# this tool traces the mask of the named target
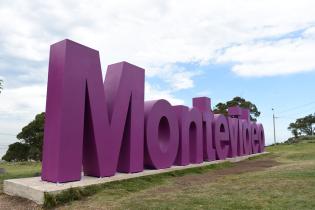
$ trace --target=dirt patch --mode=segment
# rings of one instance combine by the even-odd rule
[[[231,167],[217,170],[213,170],[205,173],[199,174],[194,174],[186,175],[181,177],[177,177],[174,181],[177,190],[178,189],[187,188],[187,187],[206,184],[206,183],[213,182],[222,177],[227,175],[236,174],[240,174],[244,173],[257,171],[261,171],[274,166],[276,166],[282,164],[278,162],[271,158],[261,158],[263,159],[248,160],[239,162],[232,166]],[[159,192],[170,192],[170,187],[166,186],[162,186],[164,187],[158,187],[154,189],[154,192],[158,191]],[[174,188],[174,186],[171,187],[172,188]]]
[[[32,210],[41,209],[41,207],[35,203],[26,199],[18,197],[13,196],[9,196],[5,194],[1,193],[0,196],[0,209],[3,210]]]
[[[264,169],[268,168],[282,164],[271,158],[265,158],[263,159],[250,160],[242,161],[237,163],[233,166],[229,168],[226,168],[221,170],[213,171],[213,173],[220,175],[224,175],[235,174],[244,173],[248,172],[266,170]]]
[[[189,175],[181,177],[178,179],[176,179],[175,183],[180,183],[180,185],[194,184],[198,184],[198,182],[202,182],[201,183],[214,181],[223,176],[229,175],[232,174],[238,174],[256,171],[260,171],[280,164],[280,163],[270,158],[263,158],[265,159],[248,160],[239,162],[232,166],[228,168],[217,170],[210,171],[206,173],[200,174]]]

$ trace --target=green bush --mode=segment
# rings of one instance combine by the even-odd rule
[[[313,141],[315,140],[315,136],[310,136],[304,135],[306,136],[292,137],[290,138],[283,143],[286,144],[293,144],[298,143],[302,141]]]
[[[6,153],[2,158],[4,160],[9,162],[12,161],[24,161],[28,160],[29,153],[30,149],[30,146],[19,142],[15,142],[17,143],[10,144],[8,149]]]
[[[43,113],[36,115],[34,120],[24,127],[23,127],[21,132],[17,135],[17,139],[21,140],[20,141],[9,145],[9,150],[8,148],[6,155],[1,159],[8,161],[8,162],[13,161],[20,161],[31,160],[40,161],[42,157],[42,149],[44,130],[44,126],[45,114],[43,111]]]

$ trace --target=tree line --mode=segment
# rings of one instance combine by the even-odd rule
[[[310,114],[304,117],[296,119],[296,121],[291,123],[290,124],[288,128],[291,132],[294,137],[297,138],[300,136],[305,135],[309,136],[315,134],[315,129],[313,128],[313,124],[315,124],[315,112],[314,114]]]

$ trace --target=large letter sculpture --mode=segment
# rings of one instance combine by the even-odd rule
[[[214,116],[211,110],[211,102],[210,98],[204,97],[200,97],[196,98],[193,98],[193,107],[197,109],[202,113],[203,131],[203,157],[205,161],[212,161],[216,159],[216,155],[214,147],[213,136],[213,132],[212,125]]]
[[[161,169],[177,165],[181,166],[248,154],[263,152],[265,140],[264,130],[261,124],[250,121],[250,115],[249,110],[236,107],[229,108],[227,117],[223,115],[214,115],[211,110],[211,98],[204,97],[194,98],[192,108],[185,106],[173,106],[165,100],[148,101],[144,103],[144,69],[125,62],[109,65],[106,74],[104,84],[102,78],[102,73],[98,51],[89,48],[69,40],[65,40],[51,46],[50,54],[44,136],[42,171],[42,180],[53,182],[66,182],[80,180],[82,171],[85,175],[99,177],[113,176],[117,172],[132,173],[141,172],[144,168]]]
[[[143,170],[143,158],[144,82],[144,70],[125,62],[114,64],[108,67],[105,83],[103,86],[99,55],[97,51],[68,40],[53,44],[51,49],[46,109],[46,116],[43,157],[42,179],[53,182],[64,182],[80,180],[82,163],[84,174],[99,177],[114,175],[117,169],[124,172],[138,172]]]
[[[176,114],[172,110],[172,106],[165,100],[159,100],[157,101],[150,101],[145,103],[145,123],[146,127],[145,138],[145,165],[150,168],[160,169],[165,168],[172,166],[176,158],[179,140],[178,126],[178,122]]]

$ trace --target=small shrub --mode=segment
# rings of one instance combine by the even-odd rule
[[[56,206],[57,204],[56,197],[54,195],[47,193],[45,193],[44,196],[44,207],[50,209],[48,208],[52,208]]]

